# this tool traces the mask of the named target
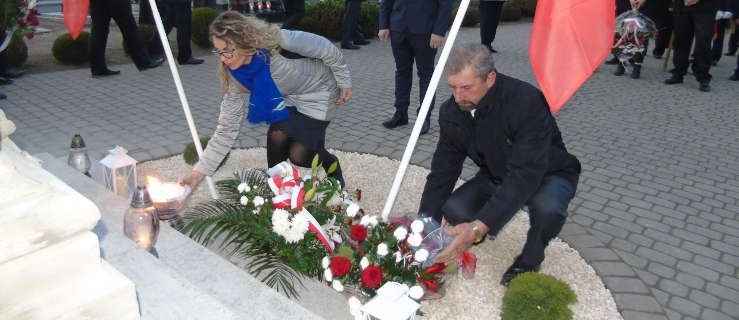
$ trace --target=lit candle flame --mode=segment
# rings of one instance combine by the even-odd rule
[[[183,186],[182,186],[177,183],[171,183],[167,182],[163,183],[156,178],[148,175],[147,180],[147,188],[151,197],[153,202],[167,202],[182,196],[185,191]]]

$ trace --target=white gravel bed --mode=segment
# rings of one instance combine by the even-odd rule
[[[442,299],[424,302],[422,308],[426,315],[424,319],[499,319],[505,287],[499,284],[500,277],[522,248],[528,228],[528,217],[524,212],[520,212],[493,241],[488,240],[472,249],[478,259],[476,276],[471,279],[463,279],[461,274],[447,278],[446,285],[446,294]],[[567,283],[577,295],[578,302],[570,306],[576,319],[622,319],[611,294],[592,268],[580,256],[578,252],[559,239],[554,239],[547,248],[546,257],[540,272],[551,275]],[[359,188],[363,190],[362,207],[369,212],[380,214],[398,166],[399,161],[367,154],[349,153],[332,150],[340,160],[346,181],[350,188]],[[428,170],[417,166],[409,166],[401,191],[397,198],[393,212],[398,214],[416,212]],[[139,176],[153,175],[163,181],[176,181],[188,174],[191,169],[182,159],[181,154],[168,158],[138,164]],[[242,169],[266,167],[266,153],[264,148],[232,150],[229,159],[214,177],[215,181],[232,177],[233,172]],[[189,199],[189,205],[208,200],[210,196],[204,182]]]

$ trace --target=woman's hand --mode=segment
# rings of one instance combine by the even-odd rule
[[[341,88],[340,95],[336,102],[336,105],[342,106],[346,104],[351,98],[352,94],[352,89],[350,88]]]
[[[188,176],[184,178],[179,181],[179,184],[184,186],[185,185],[189,186],[191,190],[194,190],[199,184],[203,179],[205,176],[204,174],[198,171],[193,170]]]

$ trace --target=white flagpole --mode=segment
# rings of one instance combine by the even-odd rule
[[[149,2],[160,39],[162,43],[164,50],[180,100],[196,150],[199,156],[202,156],[203,151],[197,131],[191,113],[181,80],[172,52],[157,5],[154,0],[143,0]],[[218,197],[213,181],[211,177],[206,177],[206,181],[213,199],[217,199]]]
[[[469,5],[470,0],[462,0],[448,36],[445,42],[442,52],[435,68],[427,90],[422,103],[419,113],[412,131],[390,191],[387,197],[382,213],[383,220],[387,221],[388,217],[393,206],[416,144],[424,121],[429,111],[430,105],[441,77],[445,65],[452,47],[456,38],[463,19]]]

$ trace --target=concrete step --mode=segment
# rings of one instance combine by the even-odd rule
[[[162,222],[156,247],[158,258],[138,248],[123,235],[123,215],[129,204],[127,200],[112,193],[94,181],[67,166],[65,162],[45,153],[34,155],[43,161],[43,167],[96,204],[101,212],[101,220],[93,231],[98,235],[103,258],[136,284],[143,319],[285,319],[321,319],[319,316],[271,289],[247,273]]]

